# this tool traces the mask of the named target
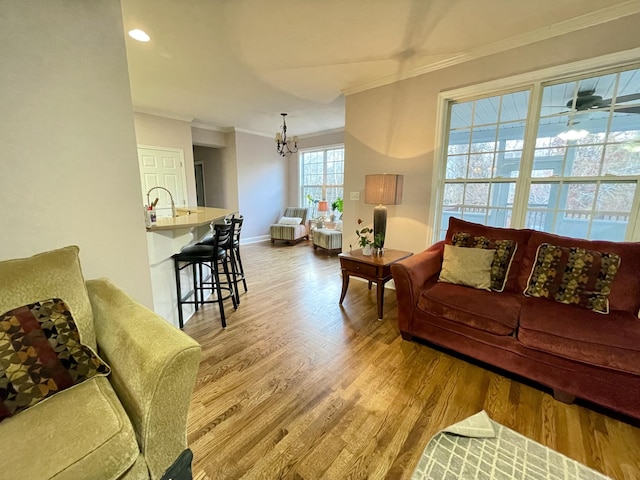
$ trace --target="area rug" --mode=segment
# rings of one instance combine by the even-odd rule
[[[430,480],[560,480],[611,480],[610,478],[538,443],[490,419],[486,412],[482,411],[441,431],[430,440],[411,479]]]

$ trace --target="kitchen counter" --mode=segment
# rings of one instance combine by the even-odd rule
[[[218,208],[204,207],[176,207],[177,217],[160,217],[155,224],[147,228],[148,232],[180,229],[196,227],[207,225],[213,222],[220,220],[226,216],[235,213],[231,210]]]
[[[160,315],[173,325],[178,327],[177,310],[177,297],[173,256],[186,246],[196,243],[213,231],[211,224],[222,220],[236,211],[218,208],[199,207],[176,207],[177,217],[159,217],[154,225],[146,229],[148,253],[154,307],[154,311]],[[193,278],[188,267],[181,272],[182,296],[193,289]],[[184,305],[185,320],[189,318],[194,310],[192,305]]]

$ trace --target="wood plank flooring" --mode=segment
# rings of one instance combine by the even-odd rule
[[[338,303],[341,287],[338,257],[314,250],[308,241],[292,246],[270,242],[241,246],[249,287],[235,313],[230,302],[226,303],[228,329],[222,330],[216,304],[206,306],[186,324],[184,331],[202,344],[203,354],[188,419],[188,442],[195,455],[193,470],[195,479],[277,478],[296,479],[409,479],[426,444],[437,431],[483,409],[498,422],[618,480],[640,480],[640,429],[582,406],[559,403],[547,393],[427,346],[402,340],[397,329],[395,291],[385,290],[385,320],[377,322],[375,284],[369,292],[366,283],[352,279],[342,308]]]

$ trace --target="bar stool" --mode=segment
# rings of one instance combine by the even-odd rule
[[[173,255],[178,305],[179,326],[183,329],[183,319],[182,304],[194,304],[196,312],[200,304],[211,303],[218,303],[222,327],[226,329],[226,320],[223,301],[231,297],[235,309],[237,309],[236,294],[233,287],[233,282],[228,267],[227,245],[232,244],[233,224],[220,224],[214,226],[215,232],[212,238],[212,244],[198,244],[185,247],[178,253]],[[181,270],[190,266],[193,270],[194,288],[183,296],[181,288],[180,275]],[[203,274],[203,265],[211,270],[212,281],[207,282]],[[205,290],[213,290],[214,299],[205,301],[204,294]],[[225,274],[226,282],[221,281],[220,274],[220,266]],[[196,267],[199,271],[196,277]],[[223,295],[223,290],[228,292]],[[228,287],[222,287],[224,283]],[[188,300],[193,296],[194,300]]]
[[[240,304],[237,278],[236,263],[234,255],[233,242],[233,230],[234,226],[231,219],[225,219],[225,224],[213,224],[214,230],[214,234],[206,237],[197,245],[213,245],[213,243],[218,231],[221,230],[221,225],[225,225],[230,228],[229,235],[225,234],[218,239],[218,247],[225,250],[226,254],[226,258],[224,260],[224,267],[230,271],[230,277],[227,281],[221,280],[221,285],[227,285],[222,289],[229,289],[234,294],[234,302],[236,306]]]
[[[236,280],[240,280],[242,281],[245,293],[247,292],[247,284],[240,253],[240,239],[241,231],[243,223],[243,217],[242,215],[237,218],[232,217],[231,221],[233,225],[233,246],[232,251],[233,255],[232,259],[236,264]],[[238,298],[238,304],[239,302],[239,296]]]

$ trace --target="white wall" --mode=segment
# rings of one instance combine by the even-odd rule
[[[286,190],[287,182],[287,160],[277,154],[274,140],[268,137],[237,131],[235,137],[238,174],[238,188],[239,210],[245,219],[242,232],[244,238],[254,238],[269,235],[269,226],[277,221],[284,211],[287,194]]]
[[[187,201],[189,206],[193,206],[197,205],[197,198],[195,184],[195,178],[191,124],[188,122],[136,112],[134,117],[136,141],[138,145],[174,148],[183,150],[185,163],[185,175],[187,187]]]
[[[70,0],[55,1],[3,2],[0,18],[0,102],[2,112],[0,116],[0,225],[0,259],[22,257],[71,244],[78,244],[85,278],[106,276],[148,307],[152,305],[150,281],[131,102],[120,6],[118,1],[85,2]]]
[[[404,175],[404,193],[402,205],[388,207],[388,218],[386,247],[419,252],[431,243],[432,220],[429,214],[435,156],[436,112],[438,96],[440,92],[549,67],[592,58],[611,53],[640,47],[640,37],[637,33],[640,22],[640,14],[508,51],[346,97],[345,169],[345,192],[361,191],[360,202],[345,200],[344,214],[345,232],[355,229],[357,217],[371,223],[373,206],[364,204],[363,192],[365,173],[396,173]],[[347,235],[343,241],[343,248],[348,248],[350,239]]]

